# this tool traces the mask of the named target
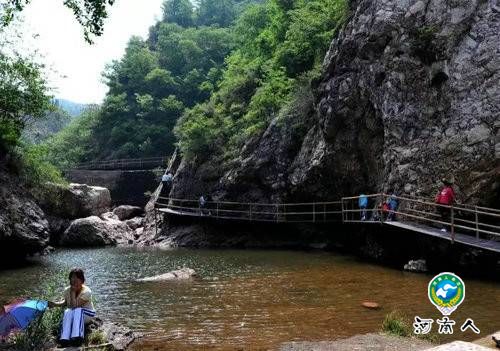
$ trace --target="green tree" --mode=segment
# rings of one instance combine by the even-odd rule
[[[196,23],[201,26],[203,25],[208,26],[213,25],[217,25],[221,27],[226,27],[230,25],[235,18],[236,12],[233,0],[202,0],[199,2],[199,6],[196,12]]]
[[[0,52],[0,153],[4,153],[16,145],[20,138],[23,128],[28,120],[42,117],[50,105],[50,99],[45,80],[40,71],[40,67],[36,64],[20,57],[16,57],[12,58]]]
[[[183,27],[190,27],[193,23],[193,6],[189,0],[166,0],[163,5],[163,20],[171,23],[175,23]]]
[[[294,91],[302,88],[303,80],[301,76],[308,76],[323,58],[330,42],[345,18],[347,4],[346,0],[269,0],[262,4],[249,6],[236,21],[234,29],[236,45],[236,49],[225,59],[226,67],[220,80],[213,88],[211,97],[208,101],[190,108],[178,121],[175,131],[181,150],[186,157],[197,155],[207,155],[207,149],[228,159],[238,156],[238,151],[249,138],[260,135],[267,127],[272,119],[279,115],[281,109],[290,106],[296,95]]]
[[[92,35],[100,36],[103,32],[104,22],[108,15],[107,10],[109,6],[112,6],[115,0],[64,0],[63,3],[66,7],[70,8],[78,22],[82,25],[84,32],[84,36],[87,42],[92,43]],[[4,0],[0,2],[0,20],[2,25],[5,26],[9,25],[13,20],[16,13],[22,11],[32,0]]]

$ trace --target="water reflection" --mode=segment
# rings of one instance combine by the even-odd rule
[[[162,251],[123,249],[63,250],[38,260],[32,266],[0,272],[0,299],[7,300],[26,291],[30,294],[39,294],[40,281],[47,277],[68,272],[72,267],[81,266],[86,270],[88,282],[95,294],[98,311],[101,316],[146,333],[146,337],[135,348],[139,350],[187,350],[212,348],[220,350],[249,349],[275,349],[283,342],[307,340],[331,340],[379,330],[384,316],[393,309],[398,309],[412,316],[416,315],[435,319],[440,315],[427,299],[427,285],[431,276],[403,272],[361,262],[351,257],[321,252],[189,250]],[[500,284],[465,279],[467,292],[465,301],[453,316],[458,325],[471,316],[484,333],[500,330],[497,307],[500,302]],[[199,278],[186,282],[135,282],[137,278],[160,274],[180,267],[192,267],[199,273]],[[359,305],[366,300],[377,301],[383,306],[380,310],[367,310]],[[474,339],[475,335],[469,332],[454,335],[465,339]],[[488,305],[484,303],[484,295],[489,297]]]

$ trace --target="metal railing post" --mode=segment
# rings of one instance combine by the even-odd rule
[[[475,205],[475,217],[476,233],[476,238],[479,238],[479,229],[478,214],[477,205]]]
[[[157,209],[155,205],[155,237],[159,236],[158,235],[157,224]]]
[[[280,221],[278,220],[279,210],[279,205],[276,205],[276,222]]]
[[[451,208],[451,242],[454,243],[455,234],[454,227],[454,209],[452,205]]]
[[[316,214],[315,211],[315,203],[313,203],[313,224],[315,221]]]
[[[342,219],[343,224],[345,221],[344,203],[344,199],[342,197],[341,201],[341,205]]]
[[[380,199],[379,204],[380,204],[379,215],[379,221],[382,223],[384,223],[384,213],[383,209],[384,199],[384,195],[382,194],[380,194],[379,199]]]
[[[283,208],[284,222],[288,221],[286,219],[286,204],[283,204]]]
[[[219,202],[217,202],[216,205],[216,217],[219,217]]]
[[[326,203],[323,203],[323,222],[326,222]]]
[[[252,204],[249,204],[249,218],[251,222],[252,219]]]

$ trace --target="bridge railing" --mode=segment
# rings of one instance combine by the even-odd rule
[[[456,232],[473,235],[477,238],[484,238],[490,240],[500,240],[500,209],[489,208],[485,207],[460,204],[455,204],[452,206],[437,204],[427,199],[422,199],[384,194],[373,194],[367,195],[369,206],[365,209],[361,209],[358,204],[360,196],[342,198],[342,205],[343,213],[342,217],[344,222],[383,222],[389,220],[398,220],[408,222],[419,223],[440,228],[444,228],[450,231],[452,241]],[[388,202],[391,198],[397,201],[397,208],[394,210],[388,209],[384,211],[383,204]]]
[[[169,157],[152,157],[148,158],[139,158],[121,159],[117,159],[101,161],[93,161],[79,164],[74,167],[74,169],[97,170],[127,169],[141,169],[159,167],[166,167],[171,158]]]
[[[159,197],[155,205],[156,209],[161,209],[168,210],[180,215],[203,216],[210,216],[215,218],[243,220],[265,222],[293,222],[297,223],[312,222],[324,222],[341,221],[342,210],[341,207],[341,201],[327,202],[295,203],[254,203],[219,201],[207,201],[202,208],[198,200],[179,199],[164,197]]]

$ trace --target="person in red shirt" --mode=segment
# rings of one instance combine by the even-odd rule
[[[444,185],[443,187],[436,196],[435,200],[436,204],[440,205],[451,206],[455,203],[455,193],[453,187],[453,181],[450,179],[443,178],[442,181]],[[437,206],[438,213],[440,214],[442,222],[450,223],[451,207]],[[442,231],[446,232],[446,228],[450,226],[446,225],[443,225]]]

